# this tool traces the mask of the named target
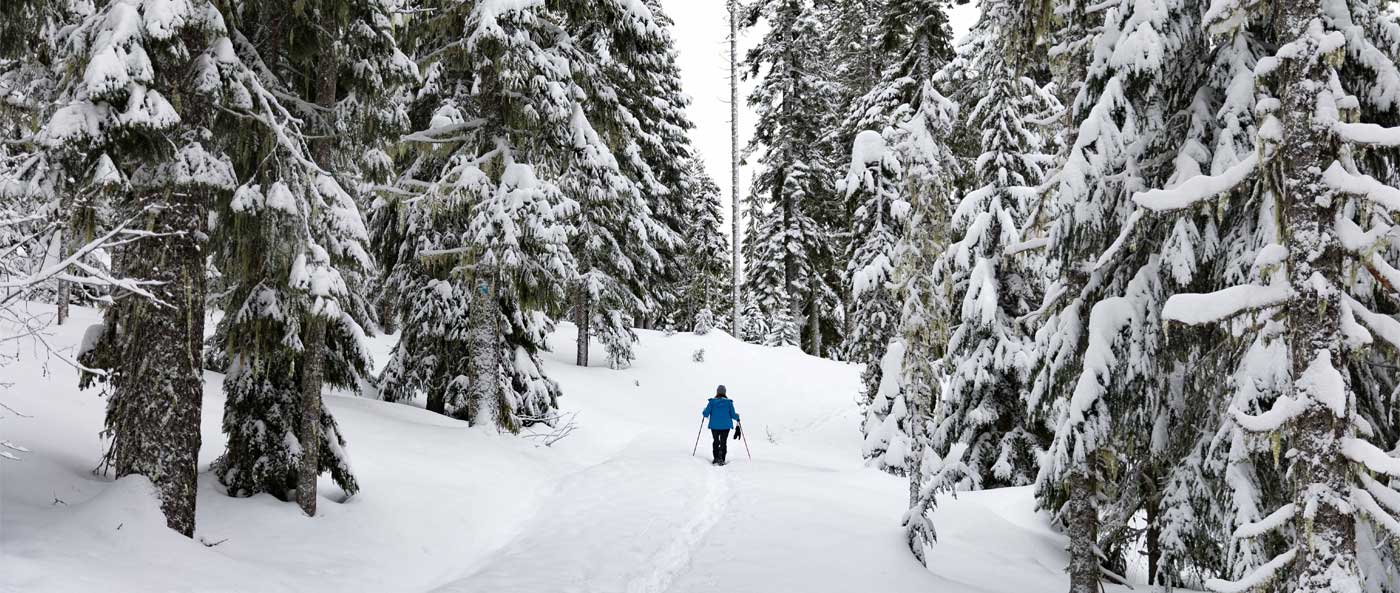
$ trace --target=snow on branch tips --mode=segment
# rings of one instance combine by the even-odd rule
[[[1400,537],[1400,523],[1393,514],[1379,503],[1374,495],[1388,489],[1380,486],[1380,490],[1372,490],[1370,485],[1375,483],[1373,479],[1363,478],[1368,481],[1367,489],[1353,488],[1350,499],[1352,504],[1371,518],[1374,522],[1382,527],[1393,536]],[[1396,492],[1390,489],[1390,493]]]
[[[879,164],[884,160],[887,148],[884,138],[877,132],[870,130],[866,130],[859,133],[852,144],[851,160],[847,175],[844,180],[846,197],[849,197],[861,188],[872,189],[875,183],[869,168],[872,164]]]
[[[1333,123],[1333,130],[1340,140],[1350,143],[1386,147],[1393,147],[1400,146],[1400,127],[1385,127],[1371,123],[1352,123],[1337,121]]]
[[[1207,589],[1216,593],[1246,593],[1272,581],[1278,574],[1281,569],[1293,561],[1297,553],[1297,548],[1290,548],[1289,550],[1271,560],[1240,580],[1236,581],[1229,581],[1221,579],[1207,579],[1204,584]]]
[[[1248,312],[1284,304],[1294,296],[1293,290],[1286,283],[1268,286],[1250,285],[1235,286],[1211,293],[1197,294],[1180,294],[1170,297],[1163,308],[1161,316],[1164,321],[1174,321],[1190,325],[1198,325],[1223,321]]]
[[[1339,162],[1334,161],[1330,167],[1323,173],[1323,181],[1329,186],[1338,191],[1350,194],[1362,196],[1390,211],[1400,211],[1400,190],[1389,186],[1368,175],[1348,172]]]
[[[1331,352],[1325,349],[1319,349],[1310,363],[1296,382],[1298,392],[1305,394],[1313,401],[1328,408],[1339,418],[1345,417],[1347,397],[1345,381],[1339,371],[1333,366]]]
[[[1235,539],[1253,538],[1276,530],[1288,524],[1296,515],[1296,504],[1290,503],[1281,507],[1273,513],[1259,521],[1242,525],[1237,528],[1233,534]]]
[[[1400,459],[1389,456],[1382,450],[1366,440],[1352,437],[1342,439],[1341,443],[1343,455],[1349,460],[1362,465],[1372,471],[1394,477],[1400,477]]]
[[[1174,188],[1166,189],[1156,189],[1136,194],[1132,198],[1135,203],[1142,207],[1155,212],[1162,212],[1183,209],[1231,190],[1246,180],[1256,169],[1259,161],[1257,153],[1251,155],[1217,175],[1201,175],[1190,178]]]
[[[1343,302],[1344,312],[1350,314],[1353,320],[1396,349],[1400,349],[1400,321],[1391,316],[1378,314],[1371,311],[1365,306],[1348,295],[1343,293]]]

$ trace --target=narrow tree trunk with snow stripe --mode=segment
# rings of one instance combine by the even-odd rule
[[[468,324],[470,350],[467,354],[466,374],[469,383],[468,416],[473,424],[498,427],[513,432],[519,429],[514,410],[502,401],[504,394],[501,353],[500,317],[494,275],[488,268],[478,267],[469,307]],[[586,340],[586,334],[580,330],[580,335]]]
[[[589,365],[591,322],[592,318],[590,300],[586,288],[580,286],[576,292],[574,306],[574,320],[577,332],[576,343],[576,366],[586,367]]]
[[[738,0],[729,0],[727,8],[729,16],[729,62],[731,149],[731,216],[732,286],[732,323],[730,328],[732,336],[741,339],[743,335],[741,313],[742,308],[740,290],[743,276],[740,253],[741,247],[741,216],[739,192],[740,167],[739,106],[739,77],[737,43],[739,11]]]

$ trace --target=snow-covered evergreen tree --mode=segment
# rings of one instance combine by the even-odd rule
[[[73,73],[61,79],[53,110],[33,141],[52,155],[49,162],[73,182],[64,191],[84,192],[109,183],[121,186],[114,202],[123,217],[142,216],[152,237],[125,245],[115,260],[121,275],[159,282],[150,289],[156,301],[123,298],[110,308],[82,360],[86,366],[106,372],[86,375],[84,385],[100,379],[111,386],[106,425],[112,443],[103,462],[119,476],[142,474],[154,482],[169,527],[188,536],[193,534],[202,383],[199,353],[203,330],[205,231],[209,206],[237,185],[229,159],[213,141],[221,108],[243,110],[232,79],[240,65],[222,15],[213,3],[201,1],[175,3],[117,0],[74,12],[49,32],[64,40],[54,64],[59,71]]]
[[[976,102],[965,106],[966,127],[980,131],[980,152],[974,160],[976,185],[964,194],[951,219],[951,231],[960,238],[951,244],[947,253],[948,281],[952,288],[950,342],[943,362],[949,378],[941,399],[943,421],[934,430],[932,445],[949,467],[945,488],[977,488],[1031,483],[1035,474],[1042,441],[1021,396],[1026,386],[1031,358],[1029,338],[1020,320],[1038,303],[1039,284],[1021,244],[1036,187],[1043,181],[1047,156],[1041,153],[1046,144],[1043,134],[1029,118],[1054,111],[1057,106],[1017,67],[1015,50],[1032,25],[1020,19],[1014,2],[983,1],[981,15],[966,44],[971,56],[956,65],[972,69],[977,88],[966,95]]]
[[[757,298],[750,295],[744,295],[744,300],[743,314],[740,321],[740,333],[736,336],[747,343],[758,344],[763,344],[767,335],[769,320]]]
[[[1277,583],[1293,591],[1385,590],[1387,552],[1358,549],[1358,539],[1374,534],[1373,525],[1397,534],[1397,492],[1386,483],[1400,475],[1386,442],[1375,443],[1376,427],[1364,414],[1351,367],[1371,349],[1392,350],[1395,319],[1372,311],[1374,305],[1394,302],[1387,260],[1394,252],[1383,237],[1389,225],[1379,213],[1395,208],[1392,170],[1385,157],[1370,160],[1362,155],[1365,148],[1385,149],[1400,144],[1397,128],[1389,126],[1400,89],[1394,59],[1377,48],[1393,40],[1372,2],[1331,0],[1278,4],[1266,14],[1251,14],[1260,8],[1215,1],[1206,15],[1212,29],[1236,33],[1260,17],[1275,24],[1264,31],[1267,55],[1255,65],[1258,123],[1254,151],[1225,170],[1190,178],[1176,186],[1135,195],[1138,205],[1155,212],[1191,212],[1243,184],[1257,183],[1258,214],[1275,213],[1276,241],[1257,251],[1251,276],[1236,285],[1205,293],[1175,295],[1166,302],[1161,318],[1189,325],[1230,323],[1252,335],[1252,343],[1239,360],[1227,420],[1240,440],[1274,440],[1275,463],[1283,465],[1285,501],[1274,502],[1260,495],[1258,478],[1237,465],[1228,486],[1247,504],[1270,502],[1251,523],[1236,524],[1235,539],[1281,538],[1285,545],[1273,558],[1233,558],[1225,578],[1206,581],[1207,588],[1224,591]],[[1242,574],[1239,560],[1256,565]]]
[[[399,52],[389,30],[388,6],[377,0],[318,3],[288,16],[281,5],[253,2],[241,4],[235,17],[252,35],[237,34],[237,48],[258,65],[256,83],[269,89],[259,118],[278,132],[260,143],[252,140],[237,167],[255,172],[238,189],[215,229],[213,253],[227,290],[223,294],[224,316],[213,347],[228,360],[224,430],[229,436],[228,450],[218,465],[219,476],[231,495],[244,496],[266,492],[283,499],[295,488],[305,511],[314,515],[314,476],[328,469],[344,492],[357,491],[337,424],[319,402],[323,383],[356,391],[366,379],[370,359],[361,342],[373,310],[364,297],[365,279],[373,272],[367,233],[356,201],[345,187],[360,187],[356,156],[380,150],[383,134],[396,128],[403,115],[383,98],[415,74],[414,66]]]
[[[930,314],[941,290],[930,269],[945,246],[951,175],[957,168],[946,141],[956,109],[933,86],[933,76],[953,55],[944,3],[938,0],[895,0],[886,3],[877,13],[879,48],[888,53],[887,64],[872,88],[851,103],[843,128],[878,128],[903,178],[895,188],[899,200],[910,204],[911,215],[904,217],[894,235],[899,239],[892,248],[890,277],[898,321],[883,337],[867,334],[874,348],[865,359],[862,402],[866,416],[864,454],[871,465],[902,476],[917,454],[913,432],[915,398],[928,396],[926,411],[931,414],[935,381],[930,363],[941,356],[943,337],[932,337],[939,316]],[[852,337],[862,333],[858,322],[850,323]],[[905,416],[890,413],[900,406],[911,411]],[[895,349],[903,353],[899,362],[889,359]],[[884,370],[898,367],[902,372],[889,377]]]
[[[1084,78],[1061,85],[1079,89],[1069,112],[1073,137],[1039,214],[1048,228],[1048,262],[1054,277],[1037,316],[1042,322],[1037,334],[1037,367],[1027,404],[1051,422],[1055,435],[1037,481],[1041,506],[1054,511],[1070,533],[1072,591],[1096,590],[1101,575],[1122,571],[1120,554],[1130,519],[1144,506],[1154,515],[1157,492],[1114,477],[1119,468],[1152,478],[1163,468],[1152,440],[1158,411],[1164,411],[1171,373],[1157,315],[1168,290],[1191,281],[1195,267],[1194,248],[1208,249],[1190,222],[1164,235],[1153,220],[1137,236],[1127,234],[1141,218],[1128,198],[1146,185],[1166,182],[1170,173],[1161,164],[1176,163],[1182,140],[1172,123],[1184,120],[1200,79],[1203,38],[1200,2],[1188,0],[1156,3],[1117,2],[1102,10],[1103,25],[1096,35],[1077,39],[1066,33],[1054,52],[1084,56]],[[1092,29],[1090,7],[1070,2],[1064,28],[1080,35]],[[1131,249],[1119,249],[1130,240],[1142,242]],[[1108,570],[1100,566],[1100,557],[1107,558]]]
[[[952,307],[943,255],[949,243],[950,200],[960,165],[944,140],[952,134],[957,118],[957,107],[937,90],[933,80],[923,83],[915,116],[901,127],[907,134],[896,146],[904,163],[911,210],[903,240],[897,250],[895,281],[902,298],[899,339],[890,345],[903,351],[899,375],[882,374],[881,383],[898,382],[897,398],[886,409],[878,398],[866,411],[865,449],[868,462],[909,476],[910,506],[903,519],[908,545],[917,558],[923,562],[936,534],[929,514],[935,502],[934,488],[942,461],[931,443],[938,418],[938,405],[946,375],[942,363],[946,350]],[[906,438],[910,444],[905,458],[890,454],[891,448],[879,446],[881,441],[893,442]],[[898,397],[902,397],[910,417],[901,423],[896,412]],[[887,437],[873,430],[877,421],[886,428]]]
[[[796,325],[805,351],[822,356],[826,328],[844,328],[843,311],[831,264],[839,251],[833,222],[840,219],[833,214],[842,210],[834,186],[838,177],[823,145],[836,98],[835,88],[815,65],[826,63],[828,50],[822,43],[822,12],[808,0],[762,0],[748,6],[747,24],[765,20],[770,30],[745,59],[749,77],[760,79],[748,100],[757,118],[750,154],[761,154],[759,169],[751,189],[749,215],[756,220],[743,242],[746,255],[745,291],[752,293],[770,319],[770,336],[774,326],[783,326],[777,334],[788,335],[786,317]]]
[[[387,283],[397,300],[403,336],[380,380],[383,397],[391,401],[425,397],[435,410],[483,425],[514,431],[526,424],[551,421],[560,388],[543,373],[540,355],[552,323],[547,313],[561,310],[577,273],[566,243],[569,229],[564,220],[576,213],[577,205],[562,194],[558,176],[576,144],[580,109],[576,95],[535,92],[546,87],[572,88],[568,63],[558,45],[568,38],[557,18],[541,7],[445,1],[427,2],[405,43],[415,55],[424,56],[424,81],[412,108],[414,132],[403,139],[410,151],[399,182],[376,203],[375,241],[389,275]]]
[[[884,366],[879,362],[898,330],[899,306],[893,283],[897,245],[903,233],[910,204],[902,197],[902,170],[896,155],[879,132],[868,130],[858,134],[853,145],[850,168],[842,183],[849,200],[853,201],[852,241],[846,263],[846,285],[850,296],[848,318],[850,328],[843,350],[845,360],[866,365],[862,378],[867,390],[862,401],[874,402]]]
[[[580,0],[566,3],[564,29],[573,41],[560,42],[559,49],[575,74],[576,93],[583,99],[571,122],[574,144],[559,187],[579,205],[571,247],[579,266],[580,277],[573,289],[573,319],[578,329],[576,363],[587,367],[592,336],[603,343],[611,367],[626,367],[634,357],[632,328],[638,319],[657,310],[661,301],[670,299],[664,281],[667,265],[674,266],[679,210],[675,198],[690,181],[684,168],[689,148],[683,133],[688,128],[669,36],[648,3]],[[666,211],[670,227],[657,218],[645,195],[660,196],[651,201]]]
[[[763,339],[763,344],[770,347],[797,346],[801,337],[799,333],[800,329],[798,323],[793,318],[786,308],[778,307],[768,320],[767,331]]]
[[[78,183],[62,163],[54,161],[60,156],[34,143],[36,132],[59,105],[63,73],[61,60],[66,40],[59,30],[76,19],[89,15],[94,8],[84,3],[16,1],[0,9],[0,135],[7,139],[0,171],[0,198],[28,221],[24,226],[35,242],[22,250],[6,244],[6,259],[31,271],[48,269],[117,224],[111,203],[112,194],[121,188],[116,177],[92,184]],[[111,295],[105,284],[88,284],[52,278],[25,291],[29,300],[55,303],[56,313],[55,323],[62,324],[68,319],[70,303],[89,305],[107,301]],[[85,268],[109,276],[111,253],[99,248],[79,262]],[[72,191],[76,184],[87,187],[86,191]]]
[[[690,163],[690,177],[694,182],[686,186],[684,205],[686,211],[684,232],[678,245],[676,264],[684,273],[675,305],[675,320],[680,328],[698,328],[700,314],[705,311],[710,311],[709,328],[722,327],[714,311],[721,311],[731,294],[730,244],[723,231],[724,223],[720,188],[703,170],[701,162],[697,159]]]
[[[707,221],[696,218],[697,214],[703,215],[709,190],[719,191],[706,172],[690,139],[690,133],[695,127],[686,114],[691,99],[684,91],[677,59],[678,51],[671,33],[676,25],[663,9],[661,0],[643,0],[658,29],[645,37],[635,51],[625,54],[622,61],[627,65],[617,83],[625,93],[620,100],[637,119],[635,138],[639,150],[636,156],[650,168],[653,179],[644,190],[644,196],[655,220],[669,230],[675,240],[655,245],[662,263],[643,288],[651,311],[646,316],[648,323],[669,317],[678,328],[689,328],[698,310],[694,304],[692,268],[688,262],[697,249],[705,249],[713,245],[696,246],[692,244],[697,233],[721,232],[718,226],[709,231]],[[732,281],[726,278],[720,285],[728,290]],[[716,210],[715,225],[722,224],[723,219]],[[726,260],[723,270],[731,269]]]

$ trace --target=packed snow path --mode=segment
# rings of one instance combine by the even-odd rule
[[[5,369],[0,401],[29,415],[0,418],[0,439],[30,450],[0,461],[0,591],[59,593],[74,591],[255,591],[576,593],[971,592],[1053,591],[1065,589],[1063,542],[1033,510],[1028,489],[969,494],[942,503],[934,520],[941,536],[928,571],[906,551],[899,519],[907,503],[907,481],[864,468],[859,455],[858,367],[804,356],[800,351],[743,345],[718,332],[705,336],[640,332],[639,358],[631,369],[581,368],[570,365],[574,335],[566,324],[554,335],[548,370],[564,387],[563,411],[577,414],[578,431],[549,448],[528,438],[493,434],[410,406],[337,395],[326,398],[349,440],[349,449],[363,492],[347,502],[325,478],[319,516],[313,519],[271,496],[229,499],[207,472],[202,474],[195,542],[166,530],[146,484],[137,478],[117,482],[90,474],[100,455],[103,400],[97,392],[77,392],[72,370],[57,362],[44,369],[32,355]],[[742,442],[730,441],[729,466],[710,466],[708,431],[691,455],[705,400],[719,382],[729,386],[755,458],[747,460]],[[221,375],[209,373],[204,404],[202,471],[223,451]],[[76,344],[96,313],[79,310],[73,323],[56,330],[56,342]],[[393,342],[377,340],[381,358]],[[703,347],[704,363],[691,359]]]

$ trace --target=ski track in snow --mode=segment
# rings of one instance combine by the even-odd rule
[[[654,557],[655,564],[650,572],[632,581],[627,588],[628,593],[663,593],[669,590],[676,576],[688,567],[694,554],[706,536],[723,517],[731,499],[728,474],[720,467],[706,473],[705,492],[700,508],[683,530],[664,548]]]
[[[480,570],[432,590],[436,593],[489,591],[503,593],[552,591],[575,593],[665,593],[675,578],[688,567],[695,549],[726,512],[730,498],[729,479],[723,470],[707,463],[665,452],[668,434],[648,434],[634,440],[610,459],[571,474],[548,496],[518,537],[479,564]],[[540,559],[551,559],[545,567]],[[580,553],[585,546],[590,553]]]

